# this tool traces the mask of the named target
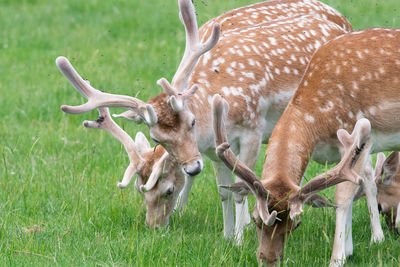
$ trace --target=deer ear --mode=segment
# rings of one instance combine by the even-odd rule
[[[381,175],[376,178],[377,183],[386,185],[390,185],[394,179],[399,169],[399,153],[397,152],[392,152],[384,162],[383,165],[383,172],[381,172]]]
[[[132,110],[128,110],[124,112],[119,114],[113,114],[113,117],[120,117],[124,118],[128,120],[132,120],[136,123],[138,124],[143,123],[143,119],[141,117],[136,111]]]
[[[150,143],[149,142],[145,135],[142,132],[138,132],[135,137],[135,142],[137,149],[138,153],[141,155],[147,150],[151,149]]]
[[[226,189],[236,193],[243,196],[247,196],[251,192],[247,185],[243,182],[238,182],[233,184],[227,185],[218,185],[218,187]]]
[[[324,207],[335,207],[337,206],[329,201],[329,200],[318,194],[313,194],[306,202],[305,204],[310,205],[313,207],[317,208]]]

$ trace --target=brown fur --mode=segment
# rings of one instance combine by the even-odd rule
[[[400,30],[380,29],[368,29],[359,33],[343,35],[329,42],[319,49],[313,57],[296,92],[273,132],[268,145],[262,177],[263,184],[270,191],[274,198],[278,198],[290,193],[293,185],[298,185],[304,173],[312,152],[318,143],[337,144],[336,131],[341,128],[352,130],[359,114],[371,121],[372,128],[386,133],[391,132],[397,132],[400,128],[400,120],[395,116],[400,105],[400,56]],[[276,261],[277,257],[269,253],[263,259],[270,263]],[[286,205],[279,205],[273,209],[280,211],[287,211]],[[302,151],[289,149],[290,146],[295,147],[302,147]],[[376,107],[376,109],[371,111],[371,107]],[[272,233],[265,232],[267,236]]]

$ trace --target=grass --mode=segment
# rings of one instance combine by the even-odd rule
[[[74,116],[63,114],[59,108],[61,104],[77,104],[83,101],[57,69],[53,60],[60,55],[67,56],[82,74],[96,87],[110,92],[137,95],[143,100],[162,92],[155,82],[160,77],[172,77],[184,48],[184,32],[177,15],[176,1],[168,0],[129,1],[71,0],[0,0],[0,249],[0,266],[71,265],[75,266],[114,265],[221,266],[256,265],[257,240],[254,225],[246,230],[244,243],[240,248],[223,238],[222,212],[210,163],[206,160],[206,168],[197,179],[185,212],[173,214],[170,228],[154,231],[144,227],[145,211],[141,197],[133,188],[121,190],[116,187],[116,181],[122,177],[127,161],[124,149],[104,132],[84,129],[81,125],[82,120],[96,118],[96,112]],[[332,247],[334,228],[334,211],[327,209],[308,209],[302,218],[302,225],[290,238],[284,253],[284,266],[323,266],[328,263]],[[400,246],[399,237],[389,232],[383,222],[386,240],[382,245],[369,245],[370,229],[365,200],[355,203],[354,214],[354,256],[348,262],[348,266],[400,266]],[[400,27],[400,5],[397,0],[366,0],[360,1],[330,0],[326,2],[347,16],[356,29],[375,26]],[[229,9],[254,2],[247,0],[213,1],[196,1],[199,25]],[[132,135],[140,129],[148,134],[147,128],[119,120],[123,127]],[[309,166],[306,176],[311,177],[323,170],[323,166],[314,163]],[[256,171],[261,171],[262,155]],[[333,193],[330,189],[326,194],[331,197]]]

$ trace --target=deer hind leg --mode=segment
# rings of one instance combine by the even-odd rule
[[[180,211],[182,211],[188,200],[188,198],[190,194],[191,189],[195,179],[195,176],[191,176],[185,175],[185,183],[182,191],[179,196],[178,200],[176,204],[175,210]]]
[[[253,132],[247,132],[243,134],[240,140],[240,145],[238,158],[248,167],[252,170],[254,170],[257,160],[260,149],[261,143],[261,135]],[[241,244],[243,240],[243,230],[245,226],[252,222],[251,221],[248,204],[247,196],[245,196],[234,193],[233,196],[234,196],[236,211],[235,238],[236,244]],[[235,182],[239,182],[243,180],[237,176]]]
[[[224,227],[224,237],[229,238],[233,238],[234,234],[234,219],[233,212],[232,191],[219,187],[218,185],[224,185],[228,185],[232,183],[232,172],[225,166],[223,162],[213,162],[214,171],[216,176],[217,187],[218,186],[218,192],[222,202],[223,213]]]
[[[338,206],[336,210],[336,219],[335,234],[332,254],[330,262],[330,267],[344,266],[345,261],[346,257],[352,254],[353,248],[352,241],[351,220],[352,212],[351,210],[352,206],[353,198],[356,192],[357,187],[355,184],[348,182],[344,182],[337,185],[336,189],[335,198],[335,202]]]
[[[377,200],[377,191],[376,184],[374,180],[374,176],[372,172],[372,160],[369,154],[364,171],[363,176],[363,181],[362,185],[364,193],[365,193],[367,202],[368,210],[370,215],[371,233],[371,243],[378,243],[384,240],[384,236],[383,231],[381,226]]]

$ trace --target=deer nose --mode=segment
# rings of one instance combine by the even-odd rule
[[[201,160],[197,160],[196,162],[189,164],[188,164],[184,167],[184,171],[187,175],[192,176],[194,176],[198,174],[202,171],[203,165],[202,161]]]

